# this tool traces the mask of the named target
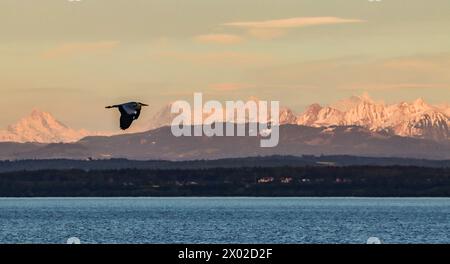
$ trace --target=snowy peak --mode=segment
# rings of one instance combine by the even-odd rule
[[[6,129],[10,132],[15,133],[19,133],[23,132],[27,130],[50,130],[48,131],[54,130],[58,130],[67,129],[67,127],[63,124],[54,118],[50,113],[41,111],[34,109],[29,116],[23,118],[19,120],[16,124],[11,125]]]
[[[4,141],[23,142],[53,143],[66,142],[74,142],[86,136],[90,135],[90,133],[84,130],[75,130],[68,127],[55,118],[49,113],[34,109],[29,116],[22,118],[16,123],[10,126],[4,131],[0,131],[0,142]]]
[[[345,125],[356,125],[366,127],[372,129],[378,128],[379,127],[383,127],[383,124],[387,121],[388,117],[384,104],[374,103],[376,102],[366,100],[362,100],[362,101],[345,113],[344,120]]]
[[[327,106],[328,107],[323,107],[316,103],[309,106],[304,113],[297,118],[297,124],[302,125],[316,127],[323,127],[339,125],[343,125],[343,113],[339,110],[335,108]]]
[[[323,107],[316,103],[307,107],[307,108],[304,113],[297,118],[297,124],[308,126],[310,126],[314,125],[318,118],[319,113],[322,108]]]
[[[143,128],[144,131],[150,130],[161,127],[170,125],[173,119],[176,115],[171,113],[171,108],[174,103],[169,103],[164,106],[157,112],[151,117],[151,119],[145,122],[147,124]]]
[[[415,107],[419,109],[422,108],[427,108],[430,106],[422,99],[424,98],[419,98],[415,100],[412,104]]]
[[[297,117],[291,109],[287,108],[283,108],[280,110],[279,117],[279,122],[281,125],[286,124],[293,124],[297,123]]]
[[[339,125],[343,125],[344,123],[343,119],[344,117],[344,113],[337,109],[330,107],[323,107],[319,112],[317,116],[317,121],[315,122],[317,126],[326,126]]]
[[[415,115],[409,116],[394,126],[394,130],[397,135],[417,137],[421,138],[432,139],[437,141],[446,140],[450,139],[449,135],[450,135],[449,127],[450,125],[449,117],[445,114],[437,111],[430,110],[425,112],[419,113]]]
[[[375,102],[366,92],[365,94],[358,96],[352,96],[348,98],[342,99],[330,105],[330,107],[334,108],[342,112],[347,112],[352,109],[363,103],[370,104],[375,103]]]
[[[421,98],[418,99],[410,103],[408,102],[402,102],[398,104],[392,105],[391,108],[395,111],[400,111],[402,114],[407,115],[412,115],[425,112],[434,108],[428,104]]]

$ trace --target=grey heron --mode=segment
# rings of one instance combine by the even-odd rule
[[[113,108],[118,108],[121,114],[120,121],[120,127],[123,131],[129,128],[134,120],[138,119],[139,116],[141,111],[142,106],[147,106],[149,105],[138,102],[130,102],[126,103],[117,105],[108,106],[104,107],[108,109]]]

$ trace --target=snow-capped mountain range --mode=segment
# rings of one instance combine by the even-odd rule
[[[429,139],[438,141],[450,139],[449,130],[450,125],[449,108],[445,107],[432,106],[420,98],[412,102],[403,102],[391,105],[387,105],[381,102],[377,102],[366,96],[355,96],[330,106],[323,107],[317,104],[310,105],[306,111],[297,118],[296,124],[315,127],[346,126],[354,125],[359,126],[375,131],[387,131],[399,136]]]
[[[280,109],[279,118],[279,124],[292,124],[315,127],[354,126],[360,126],[373,131],[385,131],[400,136],[430,139],[438,141],[450,139],[450,107],[446,105],[435,106],[428,104],[420,98],[412,102],[401,102],[396,104],[388,105],[382,102],[376,102],[367,95],[349,97],[327,106],[322,106],[316,103],[310,105],[303,113],[299,114],[294,113],[291,109],[284,107]],[[172,120],[175,115],[170,112],[170,104],[162,109],[147,122],[150,126],[146,129],[151,129],[163,126],[170,125]],[[231,118],[225,116],[224,119],[230,122]]]
[[[450,108],[448,104],[435,106],[428,104],[423,99],[418,99],[412,102],[402,102],[390,105],[380,102],[376,102],[366,95],[351,97],[326,106],[322,106],[316,103],[310,105],[302,114],[297,114],[290,109],[284,107],[280,109],[279,124],[293,124],[312,127],[332,128],[338,126],[360,126],[375,132],[385,132],[393,135],[442,141],[450,141]],[[75,130],[63,124],[57,120],[49,113],[34,109],[30,115],[9,126],[4,131],[0,130],[0,142],[33,142],[44,143],[75,142],[87,136],[113,135],[115,132],[95,132],[84,130]],[[141,121],[144,126],[134,128],[132,132],[146,131],[169,125],[177,114],[171,114],[171,104],[167,104],[150,119]],[[223,120],[231,121],[225,115]],[[244,122],[240,120],[235,122]]]

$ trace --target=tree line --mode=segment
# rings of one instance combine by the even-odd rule
[[[288,166],[261,168],[256,167],[234,168],[184,169],[130,169],[108,170],[81,170],[77,169],[59,170],[20,171],[0,173],[0,197],[74,197],[143,196],[342,196],[403,197],[407,196],[416,197],[421,196],[450,197],[450,168],[432,168],[405,166],[365,166],[329,167],[307,166],[298,167]]]

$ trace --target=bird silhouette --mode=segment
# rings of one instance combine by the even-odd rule
[[[134,120],[136,120],[139,118],[142,106],[147,106],[149,105],[145,104],[138,102],[129,102],[127,103],[109,106],[104,107],[108,109],[113,108],[118,108],[121,114],[120,121],[120,127],[123,131],[129,128]]]

